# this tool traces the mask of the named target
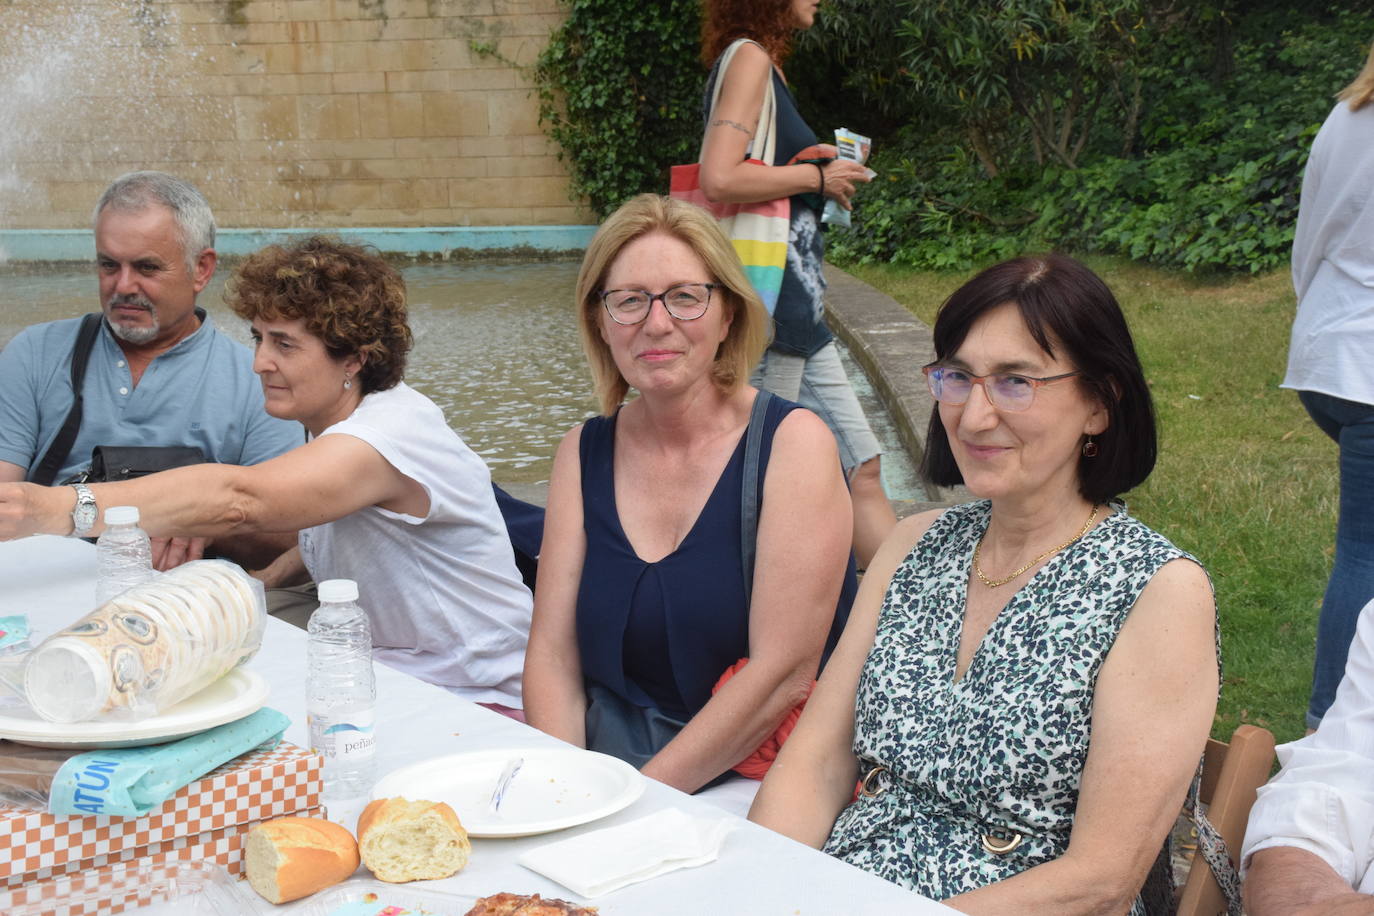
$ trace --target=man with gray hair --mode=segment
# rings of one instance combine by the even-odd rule
[[[0,353],[0,482],[30,480],[50,475],[59,483],[88,467],[96,446],[197,446],[208,461],[244,465],[262,462],[303,443],[301,426],[267,415],[261,386],[253,371],[253,353],[216,330],[208,314],[194,304],[216,270],[215,221],[205,197],[192,184],[162,172],[142,171],[122,175],[107,188],[94,209],[93,219],[102,321],[90,350],[81,390],[82,409],[76,435],[65,456],[54,455],[43,474],[38,473],[74,405],[71,367],[83,318],[54,321],[25,328]],[[264,561],[262,551],[241,561]]]

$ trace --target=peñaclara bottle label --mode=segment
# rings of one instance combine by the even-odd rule
[[[307,716],[312,752],[321,754],[327,763],[335,765],[345,765],[370,758],[375,750],[375,738],[374,733],[375,711],[372,707],[353,710],[337,710],[328,714],[312,713]]]

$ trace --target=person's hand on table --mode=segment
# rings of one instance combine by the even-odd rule
[[[187,562],[202,559],[209,538],[201,537],[151,537],[153,568],[159,571],[166,571]]]

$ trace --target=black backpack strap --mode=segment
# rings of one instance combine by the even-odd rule
[[[759,509],[759,474],[760,450],[766,412],[775,395],[760,388],[752,406],[745,442],[743,477],[741,493],[741,553],[746,599],[751,599]]]
[[[82,391],[88,362],[103,320],[103,313],[88,313],[83,318],[71,354],[71,384],[73,392],[73,403],[61,429],[30,478],[31,482],[44,486],[50,486],[56,478],[58,471],[68,456],[77,436],[82,419],[83,401]]]

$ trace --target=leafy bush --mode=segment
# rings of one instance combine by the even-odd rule
[[[1255,16],[1242,32],[1230,35],[1223,76],[1216,75],[1217,53],[1195,30],[1180,28],[1142,37],[1150,52],[1141,59],[1142,101],[1134,152],[1120,155],[1122,121],[1087,145],[1076,161],[1027,154],[992,171],[957,129],[904,133],[890,139],[872,165],[884,177],[860,194],[854,229],[832,235],[831,256],[840,260],[893,261],[926,268],[964,268],[1018,251],[1053,247],[1087,253],[1113,253],[1173,268],[1259,272],[1287,263],[1303,169],[1311,139],[1331,106],[1333,93],[1354,76],[1374,35],[1374,14],[1339,10],[1294,23],[1292,16]]]
[[[568,18],[552,35],[534,70],[541,103],[541,118],[571,169],[573,195],[586,198],[598,216],[604,217],[632,195],[647,191],[666,192],[668,165],[695,160],[701,136],[701,96],[706,76],[699,62],[699,8],[696,0],[571,0]]]

